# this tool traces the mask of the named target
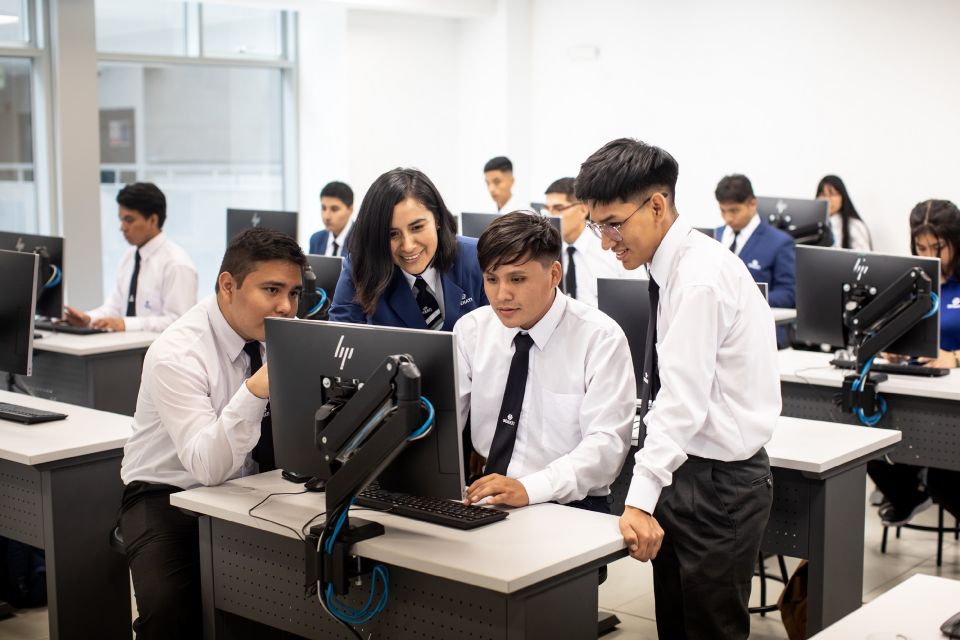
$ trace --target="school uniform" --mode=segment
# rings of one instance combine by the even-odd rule
[[[751,627],[747,609],[753,573],[772,502],[772,485],[769,461],[763,446],[769,441],[781,409],[780,388],[773,317],[744,264],[726,247],[698,232],[680,217],[673,222],[649,264],[651,311],[641,399],[643,418],[641,442],[625,504],[655,516],[665,533],[660,551],[653,561],[657,627],[661,638],[702,637],[747,638]]]
[[[872,241],[867,226],[862,219],[852,218],[849,221],[850,245],[851,250],[864,252],[872,250]],[[829,217],[830,224],[834,240],[833,246],[839,248],[843,248],[843,241],[842,218],[841,214],[837,213]]]
[[[737,234],[730,226],[717,227],[715,237],[726,247],[741,258],[755,282],[764,282],[768,284],[768,300],[771,307],[784,308],[795,308],[795,243],[790,235],[773,227],[761,219],[760,215],[754,215],[750,222]]]
[[[348,255],[344,260],[329,316],[331,321],[422,329],[428,329],[428,324],[417,298],[416,279],[395,265],[392,280],[379,301],[373,314],[367,315],[355,300],[356,288],[353,280],[351,259]],[[432,297],[439,305],[443,320],[440,328],[445,331],[451,331],[458,320],[466,314],[488,303],[483,287],[483,277],[477,258],[476,239],[457,236],[458,250],[450,269],[442,273],[431,267],[421,274]]]
[[[604,250],[600,239],[586,228],[572,244],[563,241],[561,257],[564,277],[561,283],[561,289],[568,297],[573,297],[590,306],[598,307],[598,278],[637,278],[636,272],[626,270],[616,258],[613,252]]]
[[[352,215],[339,235],[333,235],[329,230],[325,229],[315,232],[309,239],[309,249],[308,253],[312,255],[346,257],[348,250],[349,235],[353,225],[354,219]]]

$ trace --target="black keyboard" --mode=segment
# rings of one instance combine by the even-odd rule
[[[894,374],[908,375],[930,377],[939,377],[948,375],[951,371],[951,368],[929,367],[921,366],[917,364],[903,363],[893,363],[887,364],[879,363],[873,364],[870,368],[871,372]],[[856,362],[852,360],[840,359],[833,359],[830,364],[841,369],[846,369],[857,370]]]
[[[93,328],[88,326],[82,327],[70,325],[64,322],[59,322],[55,323],[48,320],[35,320],[35,329],[75,335],[87,335],[105,333],[107,330]]]
[[[357,505],[388,512],[410,518],[463,530],[473,529],[505,519],[508,513],[491,508],[472,505],[467,506],[458,501],[440,498],[415,496],[387,491],[375,488],[368,488],[359,494],[356,501]]]
[[[31,424],[61,420],[67,418],[66,414],[59,413],[32,408],[0,402],[0,420],[6,420],[26,424]]]

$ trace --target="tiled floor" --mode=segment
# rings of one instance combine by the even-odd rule
[[[864,567],[864,602],[869,601],[913,575],[919,573],[960,579],[960,544],[951,538],[945,542],[943,566],[938,569],[935,562],[936,545],[934,533],[903,530],[901,540],[896,540],[891,532],[887,555],[881,554],[879,549],[882,531],[874,508],[866,506],[865,558]],[[622,621],[617,630],[605,636],[606,640],[641,640],[657,638],[654,610],[652,571],[650,563],[641,563],[627,558],[610,565],[608,581],[600,587],[600,605],[602,609],[615,612]],[[21,611],[12,618],[0,622],[0,640],[47,640],[48,636],[46,609]],[[762,640],[785,639],[786,635],[777,612],[762,618],[758,615],[752,616],[751,638]],[[935,525],[936,510],[931,508],[915,519],[917,523]],[[775,599],[779,593],[779,584],[771,581],[768,586],[770,599]],[[759,603],[758,583],[755,579],[751,605]],[[792,571],[797,562],[788,558],[788,569]]]

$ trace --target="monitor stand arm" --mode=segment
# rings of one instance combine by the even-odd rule
[[[866,365],[879,353],[900,338],[927,316],[934,307],[931,280],[921,268],[915,267],[910,269],[880,294],[863,286],[844,284],[844,321],[854,344],[857,373],[846,376],[843,383],[842,406],[844,411],[862,409],[865,414],[874,415],[879,410],[876,386],[887,378],[886,374],[870,373],[861,385],[855,385]]]

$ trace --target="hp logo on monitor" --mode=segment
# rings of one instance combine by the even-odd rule
[[[24,249],[26,245],[25,244],[22,239],[22,237],[18,237],[15,247],[16,251],[19,252],[23,252]]]
[[[261,221],[261,216],[260,218],[259,213],[254,213],[254,214],[251,220],[251,223],[253,227],[258,227]]]
[[[860,281],[864,275],[868,272],[869,268],[864,257],[858,257],[853,268],[853,272],[855,273],[857,281]]]
[[[341,335],[340,339],[336,348],[334,356],[341,359],[341,365],[340,370],[342,371],[344,368],[347,360],[351,359],[354,352],[353,348],[344,347],[343,344],[345,336]]]

